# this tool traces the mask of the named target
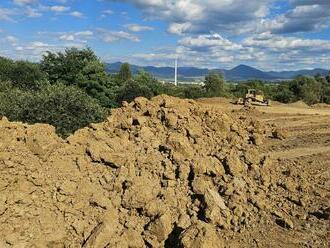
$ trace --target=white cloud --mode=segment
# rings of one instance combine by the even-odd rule
[[[291,37],[287,37],[276,35],[271,35],[269,32],[264,34],[258,35],[248,38],[243,41],[244,46],[269,49],[273,51],[283,51],[281,52],[290,51],[296,51],[294,50],[309,52],[330,52],[330,40],[312,39],[306,39]]]
[[[74,17],[81,18],[83,17],[83,13],[82,13],[78,11],[74,11],[69,14]]]
[[[261,21],[261,24],[259,28],[263,31],[270,31],[273,33],[294,33],[301,32],[318,31],[325,28],[329,27],[330,23],[330,14],[329,10],[330,6],[330,1],[327,1],[327,3],[321,4],[322,1],[314,1],[313,0],[314,4],[307,4],[312,1],[300,1],[298,6],[295,6],[293,9],[289,10],[284,14],[277,16],[272,19],[268,19]],[[305,2],[306,5],[302,4]]]
[[[318,39],[306,39],[274,35],[269,32],[245,38],[240,42],[234,42],[225,38],[218,34],[190,36],[180,39],[177,47],[171,47],[162,49],[148,53],[133,54],[128,60],[132,63],[147,65],[154,64],[152,65],[167,66],[172,65],[174,57],[179,57],[181,66],[192,66],[214,68],[224,68],[228,69],[240,64],[247,64],[265,70],[276,70],[291,69],[293,70],[305,68],[319,67],[323,68],[330,64],[330,41]]]
[[[317,4],[322,5],[330,5],[330,2],[327,0],[289,0],[289,2],[295,5],[313,5]]]
[[[269,9],[269,3],[273,0],[225,0],[221,1],[217,0],[178,0],[174,1],[168,0],[123,0],[126,2],[134,4],[144,12],[147,17],[154,19],[161,19],[166,20],[169,24],[168,31],[175,34],[190,33],[208,33],[211,31],[217,32],[226,30],[228,32],[244,25],[249,25],[249,23],[266,17]]]
[[[84,31],[74,32],[62,32],[58,33],[58,38],[63,41],[74,41],[79,42],[86,43],[86,39],[90,38],[94,34],[92,31],[88,30]]]
[[[124,26],[129,30],[133,32],[149,31],[155,30],[153,29],[155,28],[148,26],[136,24],[128,24]]]
[[[92,36],[93,34],[93,32],[89,30],[85,30],[87,31],[83,31],[77,32],[74,34],[77,36]]]
[[[23,6],[24,5],[29,5],[34,4],[38,2],[38,0],[13,0],[13,3],[17,5]]]
[[[100,16],[101,18],[105,18],[113,14],[114,14],[114,10],[113,12],[111,9],[107,9],[102,11]]]
[[[24,11],[26,16],[32,18],[38,17],[42,16],[42,14],[38,9],[30,7],[31,6],[27,6]]]
[[[18,45],[14,47],[15,54],[13,57],[16,59],[27,59],[33,61],[37,61],[41,59],[42,55],[43,55],[48,51],[55,52],[62,51],[66,48],[71,47],[83,48],[84,46],[83,44],[79,43],[75,43],[70,41],[66,43],[60,44],[51,44],[47,42],[41,41],[33,41],[35,42],[31,42],[24,44]]]
[[[141,40],[136,36],[127,32],[121,31],[113,31],[99,28],[97,31],[101,38],[104,42],[110,43],[121,40],[127,40],[135,42],[139,42]]]
[[[70,7],[58,5],[53,6],[49,7],[49,10],[55,12],[65,12],[70,10]]]
[[[210,35],[201,35],[194,37],[186,37],[180,40],[179,39],[179,44],[185,46],[185,47],[196,48],[220,47],[224,50],[238,50],[242,48],[242,46],[238,44],[236,44],[224,38],[219,34],[212,34]]]
[[[191,31],[193,31],[193,26],[190,22],[186,22],[184,23],[171,23],[168,28],[168,32],[174,34],[178,35],[182,35]]]
[[[15,21],[11,18],[15,15],[16,15],[16,11],[12,9],[5,8],[1,8],[0,6],[0,20],[9,21]]]
[[[15,37],[11,35],[9,35],[5,37],[5,41],[6,41],[12,44],[13,45],[15,45],[18,41],[19,40]]]
[[[61,40],[70,41],[74,41],[75,40],[75,36],[71,34],[64,34],[60,36],[59,39]]]

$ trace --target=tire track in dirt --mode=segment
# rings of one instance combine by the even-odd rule
[[[330,147],[318,146],[320,147],[316,147],[312,148],[311,147],[297,148],[292,149],[283,151],[277,151],[268,153],[267,155],[270,155],[272,158],[277,159],[281,158],[282,159],[293,159],[299,157],[309,156],[319,154],[330,152]]]

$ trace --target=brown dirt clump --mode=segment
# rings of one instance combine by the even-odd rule
[[[0,247],[188,247],[225,247],[228,239],[236,234],[251,230],[259,223],[275,223],[286,229],[296,228],[288,211],[298,212],[303,211],[304,203],[302,196],[307,188],[306,183],[301,177],[293,178],[289,177],[281,178],[269,157],[262,154],[262,143],[272,135],[271,130],[249,116],[248,110],[227,114],[206,108],[196,102],[164,96],[159,96],[150,100],[139,98],[121,108],[114,110],[106,122],[92,125],[77,132],[65,140],[58,137],[53,127],[46,125],[30,125],[9,122],[5,118],[0,121],[0,226]],[[283,206],[277,197],[284,192],[287,198],[293,199],[300,207]]]

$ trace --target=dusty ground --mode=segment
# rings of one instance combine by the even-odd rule
[[[330,247],[330,225],[329,221],[330,209],[330,110],[329,105],[316,105],[312,107],[305,106],[300,103],[287,105],[276,103],[270,107],[254,107],[259,113],[255,114],[262,123],[274,124],[282,129],[285,134],[285,139],[275,139],[267,140],[263,145],[264,153],[268,154],[275,160],[279,170],[283,172],[283,179],[289,175],[289,177],[301,177],[309,183],[310,187],[306,195],[301,197],[306,199],[305,205],[306,207],[305,212],[300,214],[295,213],[291,214],[292,220],[297,229],[289,230],[285,230],[274,223],[260,224],[254,231],[242,236],[236,235],[238,244],[243,247],[242,243],[247,242],[249,247]],[[215,98],[213,99],[203,99],[199,101],[204,105],[224,111],[236,111],[242,107],[231,104],[229,100]],[[300,205],[296,201],[291,201],[284,204],[283,208],[287,207],[286,204]],[[280,195],[285,199],[286,195]]]
[[[197,102],[182,100],[165,96],[159,96],[150,101],[140,98],[114,111],[108,121],[80,130],[64,141],[56,135],[53,127],[46,125],[29,125],[0,120],[0,248],[86,247],[91,248],[116,247],[180,247],[184,248],[233,247],[330,247],[330,109],[326,106],[315,106],[311,108],[299,103],[289,105],[277,104],[271,107],[244,108],[232,104],[226,99],[202,99]]]

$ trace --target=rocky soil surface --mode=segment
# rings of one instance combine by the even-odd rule
[[[326,156],[322,166],[323,172],[317,178],[305,169],[303,160],[287,158],[281,151],[290,149],[295,145],[291,133],[300,131],[291,127],[282,128],[280,124],[253,108],[226,111],[201,103],[164,96],[159,96],[150,100],[140,98],[113,111],[107,121],[78,131],[65,140],[58,137],[53,127],[46,125],[30,125],[10,122],[4,117],[0,122],[0,247],[97,247],[184,247],[329,247],[329,180],[330,158]]]

